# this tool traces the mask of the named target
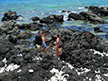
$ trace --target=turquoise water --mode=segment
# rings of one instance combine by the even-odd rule
[[[106,0],[0,0],[0,18],[2,17],[4,12],[10,10],[15,11],[19,14],[24,15],[24,17],[30,17],[36,15],[42,17],[47,15],[45,14],[52,13],[59,13],[59,11],[64,10],[68,10],[78,12],[80,12],[86,10],[82,7],[88,6],[87,7],[91,5],[102,6],[106,6],[108,5],[108,1]],[[33,10],[36,9],[36,11]]]
[[[8,11],[9,10],[16,11],[18,15],[22,15],[24,17],[24,21],[22,21],[26,23],[30,22],[30,18],[34,16],[36,16],[41,17],[39,18],[45,17],[51,14],[62,14],[66,17],[63,18],[66,20],[68,15],[68,13],[61,13],[60,11],[64,10],[68,10],[74,12],[80,13],[82,11],[86,11],[88,10],[83,7],[88,7],[92,5],[93,6],[97,6],[101,7],[104,6],[108,6],[108,0],[0,0],[0,21],[3,16],[4,12]],[[89,31],[93,33],[98,34],[107,40],[108,40],[105,36],[107,33],[108,35],[108,30],[106,30],[106,28],[108,29],[108,24],[94,24],[86,23],[82,21],[66,21],[61,25],[60,26],[60,27],[69,28],[73,28],[78,30],[80,31],[84,30]],[[94,26],[95,27],[98,26],[105,31],[101,33],[95,33],[93,30]],[[108,21],[108,18],[103,19],[107,21]],[[0,26],[2,23],[3,22],[0,22]],[[82,28],[79,30],[80,26]],[[21,23],[20,21],[19,23]]]

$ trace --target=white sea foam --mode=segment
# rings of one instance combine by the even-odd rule
[[[67,81],[65,77],[64,77],[64,75],[61,74],[65,73],[62,71],[57,71],[59,70],[54,68],[49,72],[54,73],[56,74],[50,78],[51,79],[47,81]],[[64,74],[66,75],[65,76],[69,76],[68,74]]]
[[[68,18],[69,13],[66,12],[64,15],[64,20],[65,22]]]
[[[18,68],[19,67],[21,66],[15,64],[15,66],[13,63],[9,65],[10,66],[0,68],[0,73],[7,71],[12,71]]]
[[[18,17],[17,21],[23,21],[24,20],[23,17]]]
[[[32,59],[34,60],[42,60],[42,58],[41,57],[37,57],[37,56]]]
[[[90,49],[90,51],[94,51],[94,54],[98,54],[102,56],[102,57],[107,56],[108,56],[108,54],[104,52],[102,53],[93,49]]]
[[[7,71],[12,71],[18,68],[19,66],[20,68],[20,66],[16,64],[14,65],[13,63],[11,64],[4,69]]]
[[[33,69],[29,69],[29,72],[32,73],[35,71]]]
[[[19,65],[12,63],[8,66],[6,64],[7,63],[6,58],[5,58],[1,61],[5,63],[5,65],[5,66],[0,68],[0,73],[2,73],[6,71],[12,71],[18,68],[19,67],[21,67]]]
[[[17,56],[21,56],[22,58],[22,54],[18,54]]]
[[[3,68],[0,68],[0,73],[3,73],[5,69],[5,67],[1,67]]]
[[[78,7],[78,9],[86,9],[83,7]]]
[[[71,65],[72,64],[66,63],[67,64],[67,68],[68,67],[71,69],[75,68]]]
[[[86,73],[90,71],[91,71],[91,69],[83,68],[79,68],[83,71],[81,72],[79,72],[77,68],[76,71],[78,75],[83,75],[81,74]]]
[[[18,73],[22,71],[20,68],[17,72],[18,72]]]
[[[95,81],[105,81],[100,75],[96,75],[95,78],[96,78]]]
[[[103,75],[107,77],[108,77],[108,73],[107,73],[105,74]]]
[[[7,63],[6,59],[5,57],[2,61],[2,62]]]

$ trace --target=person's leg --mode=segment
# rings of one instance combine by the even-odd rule
[[[59,49],[59,43],[57,46],[57,56],[59,56],[59,52],[58,47]]]
[[[45,49],[45,53],[47,53],[47,49]]]
[[[58,49],[59,45],[56,45],[56,57],[60,56],[59,55],[59,50]]]
[[[42,43],[42,53],[44,49],[44,43]]]
[[[56,46],[56,57],[57,55],[57,44]]]
[[[45,43],[44,44],[45,53],[47,53],[47,47]]]
[[[42,47],[42,53],[44,49]]]

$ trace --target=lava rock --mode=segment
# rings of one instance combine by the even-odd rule
[[[17,15],[17,13],[10,10],[9,11],[4,13],[4,17],[0,20],[2,21],[6,21],[15,20],[21,15]]]
[[[40,19],[40,22],[43,23],[50,24],[54,22],[63,22],[63,15],[50,15],[50,16]]]
[[[33,20],[31,21],[36,21],[40,20],[40,18],[36,16],[34,17],[29,18]]]
[[[18,39],[27,39],[31,38],[34,34],[33,35],[30,31],[26,31],[24,32],[23,32],[18,35]]]

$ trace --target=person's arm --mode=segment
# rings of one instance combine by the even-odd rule
[[[40,31],[40,35],[42,36],[42,31]]]

